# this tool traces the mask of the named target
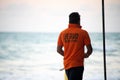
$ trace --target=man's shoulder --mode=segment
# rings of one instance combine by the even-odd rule
[[[73,32],[77,33],[75,32],[86,34],[88,34],[87,30],[80,28],[75,29],[77,30],[70,30],[70,28],[67,28],[63,30],[62,29],[61,34],[62,34],[70,32],[71,32],[75,33]]]
[[[87,30],[83,29],[80,30],[84,33],[87,33]]]
[[[70,29],[68,28],[65,29],[60,32],[63,33],[64,33],[68,31]]]

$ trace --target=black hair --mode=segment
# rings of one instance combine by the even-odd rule
[[[69,23],[77,24],[80,23],[80,16],[78,12],[72,12],[69,16]]]

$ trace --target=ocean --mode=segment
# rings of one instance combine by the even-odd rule
[[[23,32],[0,32],[0,80],[64,80],[64,69],[63,71],[59,71],[62,67],[63,69],[63,57],[61,56],[56,52],[57,40],[59,33],[37,33]],[[102,33],[98,33],[94,32],[95,33],[90,33],[91,42],[93,47],[93,52],[91,56],[87,59],[85,59],[85,66],[83,80],[104,80],[104,76],[103,59],[103,50],[102,37]],[[120,80],[120,55],[120,33],[106,33],[106,57],[107,75],[107,79],[110,80]]]

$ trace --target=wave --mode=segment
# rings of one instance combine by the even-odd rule
[[[106,48],[106,52],[117,52],[118,50],[114,48]],[[103,52],[103,48],[101,47],[102,48],[94,47],[93,50],[99,52]]]

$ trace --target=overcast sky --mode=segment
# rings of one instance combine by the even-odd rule
[[[0,32],[8,31],[9,32],[13,31],[18,32],[59,32],[64,29],[67,28],[68,24],[68,17],[71,12],[79,12],[81,16],[81,22],[82,28],[87,30],[89,32],[102,32],[102,16],[101,1],[103,0],[0,0]],[[106,31],[109,32],[120,32],[119,25],[120,27],[120,0],[105,0],[105,4],[106,22]]]

